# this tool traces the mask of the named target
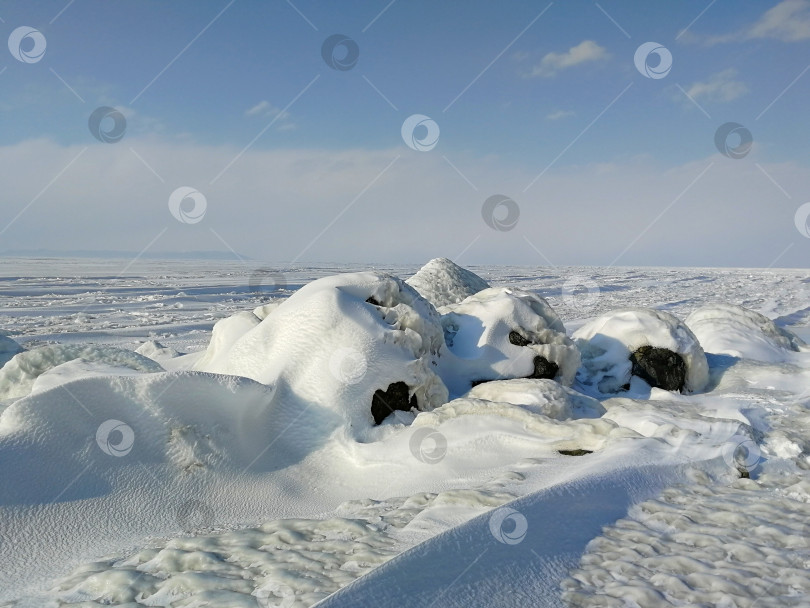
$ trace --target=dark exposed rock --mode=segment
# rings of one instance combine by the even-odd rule
[[[371,412],[375,422],[378,425],[395,410],[409,411],[413,408],[418,408],[417,399],[415,395],[409,397],[409,386],[403,381],[391,383],[385,391],[379,389],[374,392],[372,399]]]
[[[650,386],[672,391],[682,391],[686,381],[686,364],[681,356],[668,349],[649,346],[642,346],[629,356],[632,363],[632,374],[646,381]]]
[[[380,302],[379,302],[372,296],[365,300],[366,302],[375,306],[381,306]]]
[[[557,363],[549,361],[544,356],[536,355],[533,360],[534,366],[534,372],[527,378],[540,379],[554,379],[559,371],[559,367]]]
[[[526,338],[519,333],[513,330],[514,331],[510,331],[508,338],[510,343],[517,346],[527,346],[531,344],[530,340]]]
[[[569,456],[580,456],[590,454],[594,452],[591,450],[577,449],[572,450],[558,450],[558,454]]]

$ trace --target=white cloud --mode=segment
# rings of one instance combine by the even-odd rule
[[[784,195],[748,161],[731,161],[718,155],[671,167],[660,167],[645,159],[591,165],[554,167],[524,194],[524,189],[543,165],[453,155],[452,164],[477,186],[475,192],[439,154],[406,153],[400,148],[369,150],[248,150],[217,181],[213,178],[241,152],[238,146],[215,146],[127,137],[121,144],[93,144],[0,236],[0,249],[109,249],[139,251],[159,235],[152,250],[225,250],[217,235],[239,252],[268,262],[290,261],[334,221],[301,259],[305,261],[418,263],[439,255],[453,257],[466,250],[459,263],[539,265],[545,263],[523,236],[556,264],[610,264],[676,197],[679,201],[637,241],[618,263],[623,264],[768,266],[791,241],[798,243],[778,263],[805,266],[810,243],[795,231],[792,206],[785,207]],[[66,147],[44,139],[0,147],[0,187],[4,202],[0,209],[0,231],[85,147]],[[182,225],[168,211],[168,196],[179,186],[191,186],[205,195],[209,207],[200,224]],[[481,205],[491,194],[504,194],[517,200],[522,216],[512,232],[490,230],[481,219]],[[763,168],[788,192],[801,193],[810,181],[810,169],[792,163],[772,164],[757,158]],[[712,159],[715,164],[679,198]],[[132,153],[132,149],[154,169],[160,180]]]
[[[696,101],[723,102],[729,102],[742,96],[749,92],[748,87],[741,81],[735,79],[737,72],[735,69],[731,68],[722,71],[711,76],[706,81],[693,83],[687,87],[686,93]]]
[[[793,42],[810,39],[810,0],[784,0],[777,5],[767,11],[763,15],[747,32],[748,38],[774,38],[786,42]]]
[[[263,100],[245,111],[244,115],[249,117],[256,116],[275,119],[278,123],[277,129],[281,131],[295,129],[296,125],[292,122],[290,113],[275,106],[266,100]]]
[[[605,48],[600,46],[595,42],[591,40],[586,40],[570,48],[568,51],[560,53],[551,52],[545,55],[527,76],[532,77],[542,76],[543,77],[551,77],[560,71],[585,63],[607,59],[608,54]]]
[[[797,42],[810,39],[810,0],[783,0],[769,9],[755,22],[731,33],[712,35],[703,35],[694,33],[690,31],[683,32],[679,37],[682,42],[697,42],[710,45],[756,39],[773,39],[785,42]]]
[[[575,115],[575,112],[568,110],[557,110],[557,111],[550,113],[546,115],[546,119],[554,121],[557,120]]]

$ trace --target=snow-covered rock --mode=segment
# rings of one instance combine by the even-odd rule
[[[149,373],[165,371],[158,363],[142,355],[129,350],[109,346],[95,345],[52,345],[17,353],[0,371],[0,401],[19,398],[28,395],[38,377],[59,365],[78,359],[88,362],[97,362],[114,368],[126,368],[140,372]]]
[[[21,346],[14,340],[4,335],[0,334],[0,368],[15,355],[23,350]]]
[[[469,399],[478,399],[524,406],[527,410],[558,420],[566,420],[582,418],[596,418],[604,413],[605,409],[596,399],[583,395],[552,380],[546,379],[526,379],[522,378],[487,382],[475,386],[463,397]]]
[[[439,315],[430,303],[400,279],[382,273],[362,272],[322,278],[306,285],[281,304],[266,318],[241,336],[224,352],[219,352],[231,342],[223,337],[221,346],[212,342],[205,362],[196,369],[245,376],[266,384],[276,385],[280,401],[302,407],[316,405],[324,409],[312,424],[334,425],[336,420],[342,420],[356,438],[376,422],[370,408],[387,391],[398,394],[402,382],[407,386],[405,404],[392,404],[406,409],[413,404],[420,410],[430,409],[448,401],[447,389],[436,372],[436,360],[443,345],[443,335]]]
[[[717,354],[722,354],[768,362],[779,362],[784,361],[788,353],[800,351],[805,345],[803,341],[791,332],[775,325],[773,321],[759,313],[739,306],[721,303],[708,305],[698,308],[686,318],[685,323],[697,337],[706,352]]]
[[[500,379],[538,377],[551,377],[566,385],[571,385],[580,362],[580,356],[576,347],[566,334],[562,322],[547,302],[535,294],[517,289],[501,288],[489,288],[467,298],[460,303],[440,308],[446,344],[440,359],[440,374],[453,395],[465,394],[474,383]]]
[[[668,350],[680,356],[685,366],[685,392],[701,391],[708,383],[708,366],[705,354],[698,339],[683,322],[667,312],[641,308],[629,308],[613,311],[591,320],[574,332],[573,337],[582,354],[582,366],[577,376],[578,381],[587,386],[592,386],[602,393],[616,393],[630,384],[633,367],[631,355],[643,347]]]
[[[443,306],[457,303],[474,294],[490,287],[486,281],[474,273],[459,266],[447,258],[435,258],[423,266],[419,271],[405,281],[437,308]]]

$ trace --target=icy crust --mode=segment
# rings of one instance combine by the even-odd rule
[[[421,295],[436,307],[457,303],[472,295],[490,287],[486,281],[474,273],[457,265],[449,259],[443,258],[435,258],[427,263],[417,272],[405,281],[410,285]]]
[[[685,323],[699,340],[704,350],[709,353],[722,354],[768,362],[781,362],[786,360],[791,352],[798,352],[806,347],[803,341],[791,332],[775,325],[773,321],[759,313],[736,305],[719,303],[701,307],[691,313],[686,319]]]
[[[115,368],[127,368],[138,372],[151,373],[164,371],[163,367],[153,360],[135,352],[114,347],[97,345],[53,345],[22,352],[14,356],[0,371],[0,401],[24,397],[30,393],[37,378],[54,368],[68,362],[79,359],[85,362],[96,363]]]
[[[21,346],[14,340],[4,335],[0,334],[0,368],[15,355],[23,350]]]
[[[420,493],[407,497],[393,497],[382,501],[366,499],[347,502],[339,507],[335,516],[325,519],[291,519],[270,521],[259,526],[220,533],[176,538],[125,557],[108,558],[82,566],[58,582],[52,593],[64,605],[75,606],[92,599],[95,606],[131,602],[135,605],[168,606],[179,608],[230,606],[250,608],[307,608],[397,555],[413,543],[410,538],[424,526],[424,519],[447,509],[464,514],[466,520],[516,498],[491,483],[479,490],[453,490],[437,493]]]
[[[372,397],[377,390],[385,391],[392,383],[405,382],[411,397],[415,396],[418,409],[429,410],[447,401],[447,389],[435,370],[443,339],[440,318],[434,307],[402,280],[383,273],[363,272],[326,277],[307,284],[277,307],[265,319],[246,331],[230,345],[230,338],[255,321],[222,320],[221,340],[211,345],[205,359],[196,369],[243,376],[277,387],[281,401],[300,408],[315,404],[332,412],[334,417],[323,416],[322,424],[333,425],[338,418],[356,439],[374,423],[371,412]]]
[[[572,383],[580,363],[579,351],[566,334],[562,322],[547,302],[535,294],[517,289],[503,288],[489,288],[467,298],[460,303],[439,308],[446,345],[439,362],[441,375],[453,395],[465,394],[475,382],[528,377],[535,371],[534,358],[540,356],[559,367],[554,379],[565,385]],[[515,337],[524,345],[515,344]]]
[[[562,585],[562,597],[568,606],[638,607],[643,608],[694,606],[728,606],[774,608],[807,606],[810,582],[807,565],[810,560],[810,484],[794,475],[758,480],[740,479],[726,486],[696,482],[691,486],[666,489],[660,497],[632,508],[628,516],[612,525],[589,544],[579,566]]]
[[[524,406],[527,410],[560,421],[582,418],[596,418],[604,414],[605,409],[598,401],[563,386],[553,380],[543,379],[511,379],[507,380],[485,382],[474,387],[462,397],[469,399],[476,399]]]
[[[646,308],[628,308],[614,311],[590,320],[571,335],[582,353],[582,366],[576,378],[585,386],[592,386],[603,394],[616,393],[630,383],[632,366],[629,356],[642,346],[649,346],[671,350],[682,357],[686,366],[685,392],[703,391],[709,379],[709,370],[705,354],[698,339],[684,323],[669,313]]]

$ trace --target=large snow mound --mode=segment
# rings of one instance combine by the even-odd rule
[[[24,397],[30,393],[35,382],[39,376],[60,365],[78,359],[88,362],[97,362],[114,368],[126,368],[140,372],[150,373],[165,371],[158,363],[140,354],[124,349],[109,346],[93,345],[50,345],[18,353],[0,369],[0,401]]]
[[[459,266],[447,258],[435,258],[426,264],[405,282],[410,285],[437,308],[443,306],[457,303],[472,295],[490,287],[486,281],[474,273]]]
[[[567,336],[562,322],[548,303],[538,295],[517,289],[503,288],[489,288],[467,298],[460,303],[441,308],[446,347],[440,359],[440,374],[453,395],[465,394],[472,385],[482,381],[501,379],[535,377],[552,377],[565,385],[571,385],[580,362],[579,351]],[[538,356],[551,366],[543,364],[548,375],[538,374]]]
[[[701,307],[692,312],[685,320],[686,324],[699,340],[705,351],[716,354],[722,354],[768,362],[780,362],[785,360],[789,352],[798,352],[805,346],[803,341],[792,333],[775,325],[773,321],[759,313],[736,305],[719,303]]]
[[[260,323],[261,319],[253,312],[242,311],[220,320],[214,325],[210,341],[205,353],[194,365],[194,369],[198,371],[205,371],[213,373],[225,373],[228,363],[228,355],[233,345],[249,331]]]
[[[4,335],[0,334],[0,368],[15,355],[23,350],[21,346],[14,340]]]
[[[244,376],[276,387],[282,400],[289,403],[317,404],[344,421],[354,437],[376,423],[371,409],[373,402],[391,403],[395,392],[407,405],[389,403],[393,409],[409,409],[410,404],[421,410],[431,409],[447,401],[447,389],[435,371],[437,358],[444,341],[439,315],[433,306],[402,280],[384,273],[362,272],[325,277],[307,284],[273,310],[272,314],[244,333],[245,327],[256,321],[234,316],[219,323],[221,329],[197,369]],[[324,415],[321,423],[331,425],[330,416]],[[243,333],[231,344],[231,337]]]
[[[630,385],[632,370],[631,355],[642,347],[648,346],[672,351],[681,357],[686,367],[684,390],[688,392],[699,391],[706,387],[709,377],[706,356],[697,338],[683,322],[667,312],[641,308],[629,308],[616,310],[596,318],[584,324],[572,336],[582,354],[582,366],[576,378],[584,385],[595,388],[602,393],[615,393]]]

